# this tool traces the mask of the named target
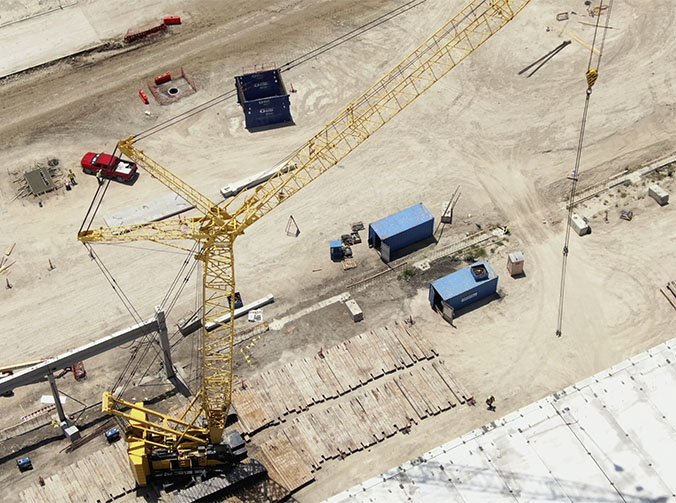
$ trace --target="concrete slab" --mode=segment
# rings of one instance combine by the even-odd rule
[[[164,196],[146,202],[139,206],[132,207],[103,218],[108,226],[114,226],[136,224],[147,222],[158,221],[178,214],[193,208],[189,203],[179,196],[173,193],[169,193]]]
[[[79,7],[74,6],[62,9],[54,10],[43,15],[20,21],[0,28],[0,53],[4,55],[0,61],[0,78],[77,52],[95,47],[102,43],[96,32]]]

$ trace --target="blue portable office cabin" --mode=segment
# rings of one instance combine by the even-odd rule
[[[243,108],[245,115],[246,128],[249,129],[283,123],[292,122],[289,96],[287,92],[279,69],[235,76],[235,83],[237,91],[238,101]]]
[[[450,322],[453,318],[454,312],[474,302],[478,301],[496,293],[498,280],[498,276],[490,265],[485,261],[479,261],[469,266],[430,283],[429,294],[429,299],[431,307],[439,312]]]
[[[383,261],[388,262],[396,256],[395,252],[415,243],[432,236],[434,231],[434,217],[422,202],[392,215],[370,224],[368,231],[368,245],[379,250]]]

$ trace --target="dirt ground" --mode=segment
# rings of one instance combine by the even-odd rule
[[[568,175],[573,167],[585,92],[584,74],[590,52],[569,34],[590,42],[594,33],[583,1],[534,0],[514,21],[338,166],[248,230],[236,245],[238,288],[247,302],[273,292],[276,303],[264,309],[267,321],[293,312],[346,290],[347,284],[386,268],[365,244],[354,246],[358,268],[347,272],[329,261],[328,240],[340,237],[356,219],[368,223],[422,200],[436,215],[458,185],[462,193],[453,227],[445,229],[438,247],[456,241],[480,225],[509,224],[513,235],[487,254],[500,275],[500,298],[458,318],[453,329],[428,309],[426,276],[421,273],[406,281],[393,277],[353,296],[365,311],[365,322],[353,325],[341,303],[320,310],[265,335],[251,350],[253,368],[240,361],[235,372],[244,377],[403,316],[412,315],[462,382],[478,396],[494,394],[503,415],[671,337],[674,313],[658,289],[675,276],[673,205],[658,207],[641,182],[602,194],[578,208],[592,222],[592,235],[571,237],[562,338],[555,337]],[[226,1],[183,2],[188,23],[132,50],[118,47],[74,57],[0,81],[0,237],[0,251],[16,241],[8,277],[14,288],[0,291],[0,354],[7,363],[54,355],[131,325],[133,320],[76,237],[97,183],[77,168],[85,151],[112,150],[116,140],[141,131],[230,90],[243,67],[274,61],[281,65],[407,2],[290,0],[236,2]],[[295,126],[251,134],[244,129],[243,113],[234,100],[225,101],[139,143],[150,156],[218,202],[220,187],[272,166],[307,139],[463,5],[462,1],[427,0],[411,10],[283,74],[298,92],[290,97]],[[667,0],[615,2],[597,84],[592,95],[582,160],[581,190],[674,151],[674,12]],[[426,421],[410,433],[326,466],[317,473],[317,481],[295,495],[302,503],[321,500],[496,417],[479,407],[459,410]],[[144,319],[153,316],[186,256],[148,243],[98,246],[94,249]],[[79,186],[42,197],[42,207],[33,199],[16,199],[12,175],[53,157],[78,174]],[[68,374],[60,380],[63,390],[86,404],[95,404],[117,375],[130,350],[122,349],[86,362],[89,380],[77,384]],[[148,78],[181,66],[194,77],[198,92],[169,106],[143,105],[136,94]],[[111,183],[94,225],[103,225],[103,217],[165,194],[167,189],[143,173],[134,186]],[[15,398],[1,398],[3,427],[40,406],[38,397],[49,392],[45,383],[18,389]],[[35,481],[35,473],[18,477],[11,455],[0,466],[0,495]],[[192,278],[167,320],[171,326],[194,310],[196,285]],[[45,475],[59,466],[51,461],[67,443],[54,440],[34,453]],[[526,277],[512,280],[505,272],[506,253],[519,249],[526,255]],[[569,38],[574,41],[530,78],[518,72]],[[187,337],[178,347],[176,362],[187,374],[194,370],[193,340]],[[151,397],[170,389],[157,378],[133,392]],[[302,230],[297,239],[284,235],[290,214]],[[442,260],[428,273],[442,275],[456,266]],[[663,169],[659,183],[673,192],[674,181]],[[635,212],[631,223],[618,219],[621,208]],[[557,12],[577,11],[568,21],[556,22]],[[83,455],[97,444],[93,442],[72,456]],[[68,412],[80,408],[69,399]],[[433,246],[417,252],[422,258]]]

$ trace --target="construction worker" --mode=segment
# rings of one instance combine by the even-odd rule
[[[73,186],[77,185],[77,183],[75,179],[75,175],[72,171],[70,168],[67,175],[70,185]]]
[[[489,395],[486,400],[486,405],[487,403],[488,410],[493,411],[496,409],[494,405],[495,401],[495,397],[493,395]]]
[[[96,174],[96,178],[100,186],[101,185],[103,184],[103,180],[102,171],[100,170],[98,170]]]
[[[505,226],[504,230],[504,234],[507,235],[509,235],[511,232],[509,226]]]

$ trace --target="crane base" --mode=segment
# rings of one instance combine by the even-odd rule
[[[182,475],[192,478],[187,483],[192,484],[172,492],[172,501],[176,503],[191,503],[214,495],[222,491],[232,491],[265,476],[267,471],[263,464],[255,458],[249,458],[241,462],[229,465],[215,466],[204,469],[179,470],[163,473],[162,478],[167,477],[175,488],[176,477]]]

